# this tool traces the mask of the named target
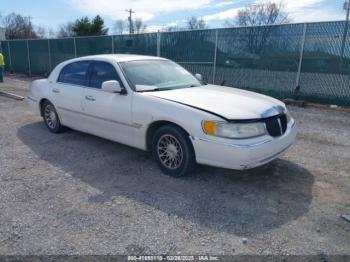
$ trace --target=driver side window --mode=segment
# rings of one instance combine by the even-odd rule
[[[93,66],[92,66],[90,79],[89,83],[89,87],[95,88],[97,89],[101,89],[103,81],[115,80],[119,81],[120,85],[122,85],[122,84],[114,66],[113,65],[106,62],[102,62],[98,61],[94,62]]]

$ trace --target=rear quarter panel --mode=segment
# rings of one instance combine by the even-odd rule
[[[29,102],[33,112],[40,115],[40,102],[44,99],[49,99],[50,101],[50,93],[51,95],[49,81],[46,79],[38,79],[40,80],[35,80],[31,83],[30,90],[28,97]]]

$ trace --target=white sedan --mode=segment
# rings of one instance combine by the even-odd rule
[[[248,169],[262,165],[278,157],[292,145],[296,136],[296,124],[281,101],[267,96],[235,88],[205,84],[198,74],[194,76],[179,65],[167,59],[157,57],[133,55],[99,55],[78,58],[63,62],[56,67],[47,79],[33,81],[28,99],[33,111],[42,116],[49,131],[59,133],[67,127],[98,136],[144,150],[152,151],[154,157],[163,173],[173,176],[182,176],[188,173],[194,168],[196,163],[232,169]]]

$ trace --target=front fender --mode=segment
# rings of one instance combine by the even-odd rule
[[[151,96],[145,95],[141,93],[134,93],[132,112],[133,122],[139,124],[143,127],[145,138],[147,133],[147,130],[151,124],[157,121],[165,121],[173,123],[181,127],[191,136],[200,137],[204,135],[201,124],[203,120],[223,120],[217,116],[211,114],[179,103]]]

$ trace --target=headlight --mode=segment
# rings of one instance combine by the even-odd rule
[[[261,122],[247,123],[233,123],[214,121],[203,121],[202,126],[203,130],[206,134],[221,137],[230,138],[234,138],[238,139],[255,137],[260,136],[266,134],[266,130],[265,123]]]

